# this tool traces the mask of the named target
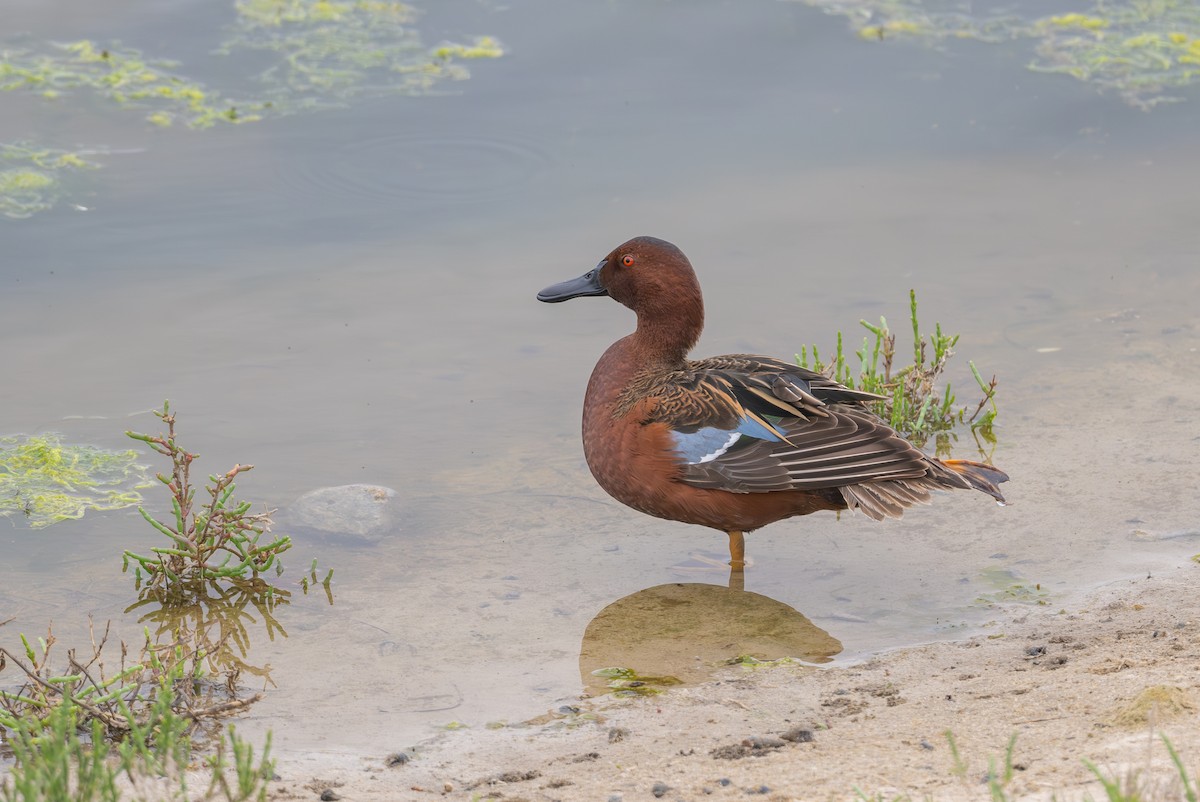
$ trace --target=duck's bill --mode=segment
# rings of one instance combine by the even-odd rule
[[[598,267],[579,277],[544,288],[537,296],[538,300],[549,303],[556,303],[579,297],[594,296],[604,296],[608,294],[607,290],[600,282],[600,268]]]

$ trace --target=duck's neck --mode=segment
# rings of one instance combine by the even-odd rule
[[[696,344],[703,328],[704,316],[703,302],[699,296],[691,301],[683,303],[678,302],[666,313],[653,309],[642,309],[637,311],[637,329],[626,341],[643,369],[673,369],[682,367],[688,354]]]
[[[631,384],[648,374],[655,374],[684,368],[688,354],[698,339],[703,325],[703,302],[698,302],[693,306],[688,306],[686,315],[679,315],[678,308],[672,317],[639,312],[637,331],[611,344],[597,364],[590,379],[584,407],[585,431],[589,425],[602,426],[611,420],[614,410],[627,400]]]

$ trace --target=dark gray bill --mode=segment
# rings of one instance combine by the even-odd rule
[[[600,267],[597,267],[582,276],[553,285],[542,290],[537,296],[538,300],[549,303],[556,303],[579,297],[592,296],[604,296],[608,294],[606,289],[600,282]]]

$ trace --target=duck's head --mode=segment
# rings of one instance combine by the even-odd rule
[[[673,317],[683,324],[700,322],[703,318],[703,307],[700,287],[692,266],[681,250],[669,242],[649,236],[640,236],[626,242],[612,251],[593,269],[579,277],[550,286],[538,293],[538,299],[549,304],[587,296],[609,296],[638,313],[640,324],[652,318],[667,322]]]

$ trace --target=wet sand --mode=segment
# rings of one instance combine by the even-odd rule
[[[353,759],[281,754],[270,798],[370,800],[472,799],[537,800],[853,799],[858,789],[868,798],[987,799],[989,764],[1003,770],[1009,738],[1016,736],[1011,775],[1004,787],[1010,798],[1072,800],[1105,795],[1083,758],[1122,783],[1136,779],[1154,800],[1182,798],[1177,775],[1159,735],[1169,736],[1194,777],[1200,768],[1200,568],[1186,560],[1166,573],[1110,583],[1067,607],[1016,605],[996,607],[994,620],[977,637],[896,650],[856,664],[824,668],[808,665],[730,666],[708,682],[645,697],[621,698],[606,695],[570,702],[523,725],[450,731],[421,744],[381,744],[378,752]],[[953,756],[946,733],[952,732],[962,761]]]

